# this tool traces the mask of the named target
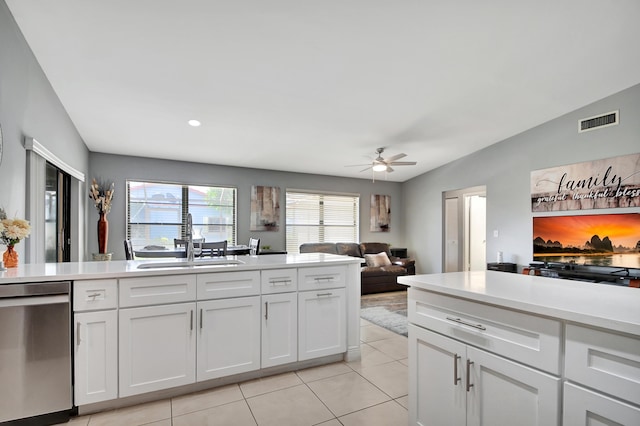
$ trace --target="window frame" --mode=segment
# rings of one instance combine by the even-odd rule
[[[299,248],[300,244],[307,242],[359,242],[360,230],[360,194],[356,193],[349,193],[288,188],[285,191],[286,212],[285,217],[285,242],[287,253],[299,253]],[[319,197],[318,206],[318,224],[305,224],[291,223],[293,210],[290,206],[290,194],[294,194],[299,197],[307,194],[313,197]],[[328,224],[326,222],[328,217],[325,205],[326,199],[332,197],[344,197],[349,199],[353,204],[353,215],[351,218],[354,222],[350,225]],[[290,240],[290,236],[293,231],[290,227],[303,227],[301,226],[318,229],[317,234],[319,241],[300,241],[296,236],[295,248]],[[349,238],[344,238],[341,236],[334,238],[330,237],[331,232],[326,231],[332,228],[351,228],[352,232],[353,241],[349,241]]]
[[[212,224],[218,226],[231,226],[231,238],[227,240],[229,245],[234,245],[237,243],[238,227],[238,204],[237,195],[238,191],[237,187],[220,185],[193,184],[180,182],[173,182],[153,180],[137,179],[127,179],[125,182],[126,200],[126,210],[125,214],[126,238],[132,241],[132,226],[138,225],[147,226],[173,226],[180,227],[179,235],[175,238],[185,239],[187,227],[187,215],[189,212],[189,208],[195,205],[189,197],[190,188],[204,188],[225,190],[229,190],[233,191],[233,204],[228,206],[222,205],[218,207],[232,207],[232,223],[229,225],[217,224]],[[158,185],[165,185],[169,186],[180,187],[180,199],[175,198],[179,201],[181,220],[174,222],[131,222],[131,183]],[[206,226],[209,224],[203,223],[196,223],[194,220],[194,227],[199,226]],[[173,248],[173,240],[165,244]],[[145,245],[149,244],[148,240]],[[146,202],[150,201],[145,199]]]

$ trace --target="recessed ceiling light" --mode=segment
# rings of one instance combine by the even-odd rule
[[[188,121],[188,124],[194,127],[197,127],[201,125],[201,122],[197,120],[193,119],[192,119]]]

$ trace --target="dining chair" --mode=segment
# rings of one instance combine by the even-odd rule
[[[185,239],[174,238],[174,249],[186,247],[188,241],[189,240]],[[196,244],[204,243],[205,242],[205,238],[193,238],[193,243]]]
[[[202,256],[208,253],[211,257],[218,256],[227,256],[227,240],[222,241],[214,242],[203,242],[201,246],[202,246]]]
[[[131,241],[131,240],[126,239],[128,240],[124,240],[124,244],[125,256],[126,260],[134,260],[134,253]]]
[[[260,239],[252,238],[251,239],[250,237],[249,244],[250,255],[255,255],[259,254]]]

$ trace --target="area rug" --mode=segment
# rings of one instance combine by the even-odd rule
[[[408,336],[407,323],[407,317],[395,312],[390,311],[380,305],[375,307],[361,308],[360,316],[364,319],[391,331],[404,336]]]
[[[401,335],[407,336],[407,291],[399,291],[397,292],[389,292],[385,293],[369,294],[361,296],[361,318]]]

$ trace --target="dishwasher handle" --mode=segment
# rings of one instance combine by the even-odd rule
[[[67,303],[70,302],[69,295],[56,295],[54,296],[29,296],[9,298],[0,298],[0,308],[44,305]]]

